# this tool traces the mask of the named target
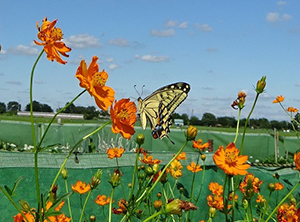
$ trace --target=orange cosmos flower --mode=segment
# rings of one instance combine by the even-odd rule
[[[71,51],[71,48],[67,47],[64,42],[61,41],[63,37],[63,34],[60,28],[56,28],[55,25],[57,21],[57,19],[51,22],[47,21],[47,17],[45,17],[43,21],[43,23],[40,28],[39,26],[39,22],[37,22],[37,28],[39,32],[37,37],[43,42],[39,42],[35,40],[34,41],[37,45],[44,46],[44,50],[47,54],[47,58],[52,61],[55,60],[59,63],[64,64],[67,62],[63,60],[62,59],[60,55],[60,54],[66,57],[69,57],[66,53]]]
[[[299,209],[297,210],[294,204],[288,205],[290,204],[284,203],[278,209],[277,218],[278,222],[298,222],[300,218],[300,211]]]
[[[273,100],[273,103],[279,103],[284,101],[284,97],[282,95],[278,95],[280,96],[277,96],[275,100]]]
[[[213,159],[215,163],[220,169],[224,170],[225,173],[231,175],[243,175],[247,174],[246,168],[247,170],[250,166],[249,164],[245,164],[248,158],[248,156],[242,155],[243,156],[238,156],[239,152],[240,151],[236,148],[234,143],[230,143],[224,150],[223,146],[220,146],[213,156]]]
[[[198,151],[203,151],[207,148],[209,147],[209,143],[208,142],[203,144],[202,145],[202,140],[200,139],[196,140],[198,141],[193,140],[193,148],[200,150]]]
[[[107,150],[108,158],[111,159],[116,158],[120,158],[125,151],[126,150],[122,148],[118,148],[116,147],[114,148],[110,148]]]
[[[274,184],[275,188],[275,190],[282,190],[284,187],[282,183],[279,182]]]
[[[196,165],[196,163],[195,162],[191,162],[191,164],[189,165],[187,165],[187,169],[192,172],[195,173],[196,173],[202,170],[201,167],[201,165]]]
[[[288,107],[287,110],[289,112],[297,113],[298,111],[298,109],[293,107]]]
[[[90,184],[85,185],[87,184],[86,183],[79,180],[74,186],[72,184],[71,187],[74,192],[80,193],[78,194],[83,194],[89,191],[90,191],[91,187],[90,188]]]
[[[224,204],[223,197],[221,196],[216,196],[211,195],[207,196],[207,205],[211,207],[213,207],[220,210],[223,210],[224,206]]]
[[[130,99],[122,99],[120,100],[115,102],[114,106],[111,107],[110,114],[112,121],[112,132],[115,133],[121,133],[122,136],[126,139],[130,139],[131,135],[133,135],[135,132],[133,124],[136,122],[136,113],[137,109],[135,104],[134,102],[130,102]]]
[[[19,213],[12,218],[14,218],[14,222],[22,222],[26,221],[24,217],[23,217],[21,213]],[[30,213],[23,212],[24,215],[29,222],[35,222],[35,220],[34,216]]]
[[[296,170],[300,170],[300,152],[297,154],[298,153],[294,153],[294,161],[296,166]]]
[[[246,195],[250,193],[246,192],[251,189],[252,191],[253,189],[254,193],[258,193],[260,190],[260,186],[263,182],[264,181],[260,181],[259,178],[255,177],[252,173],[250,173],[245,176],[244,181],[241,182],[239,187],[242,193],[246,196]],[[253,192],[252,193],[253,195]]]
[[[186,154],[187,153],[183,152],[179,154],[176,158],[178,160],[186,160],[187,159]],[[175,155],[176,154],[172,155],[175,156]]]
[[[236,100],[234,101],[233,102],[231,106],[234,109],[243,109],[244,107],[245,100],[246,96],[245,92],[242,91],[238,93],[238,96]]]
[[[153,156],[149,155],[147,154],[149,153],[143,153],[143,158],[142,160],[139,156],[139,159],[142,163],[147,164],[148,164],[152,165],[161,163],[161,160],[155,159],[153,159]]]
[[[96,201],[95,199],[95,203],[101,206],[108,205],[110,202],[110,197],[105,198],[107,197],[104,195],[98,195]]]
[[[117,209],[113,208],[112,211],[114,214],[119,214],[117,215],[121,214],[125,214],[127,211],[127,206],[128,204],[126,200],[124,199],[120,199],[118,202],[118,207]]]
[[[182,169],[183,167],[179,161],[175,159],[170,165],[169,167],[171,176],[175,178],[175,179],[179,179],[177,178],[182,176]]]
[[[218,184],[217,182],[211,182],[209,185],[209,189],[213,194],[218,196],[223,194],[223,186]]]
[[[109,110],[108,109],[112,104],[114,100],[115,91],[112,88],[105,86],[106,80],[107,82],[108,75],[104,70],[100,72],[99,71],[99,67],[97,63],[98,58],[97,56],[93,56],[92,61],[89,66],[88,69],[85,60],[82,60],[79,67],[78,68],[76,73],[75,76],[80,82],[81,87],[86,89],[90,94],[90,95],[94,97],[96,103],[99,108],[105,111]]]

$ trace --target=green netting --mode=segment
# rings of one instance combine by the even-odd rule
[[[65,124],[61,125],[57,124],[53,124],[50,129],[43,143],[43,146],[59,145],[66,147],[70,147],[77,143],[81,138],[99,127],[99,124]],[[6,142],[13,143],[20,147],[24,147],[24,144],[32,145],[32,140],[30,123],[22,122],[0,121],[0,140]],[[248,155],[254,159],[258,158],[263,159],[268,157],[274,154],[274,137],[268,134],[251,134],[246,134],[244,149],[244,154]],[[170,135],[171,140],[177,145],[173,145],[167,138],[162,140],[153,140],[149,129],[145,131],[138,127],[135,127],[136,133],[144,133],[146,138],[145,148],[154,151],[167,151],[176,152],[184,140],[184,131],[176,128],[172,129]],[[118,134],[113,134],[109,125],[92,137],[98,151],[106,151],[108,146],[118,146],[122,145],[125,149],[129,150],[136,147],[133,136],[131,140],[125,140]],[[215,150],[221,145],[225,146],[234,140],[235,133],[226,133],[211,131],[200,131],[198,137],[204,141],[213,140],[214,150]],[[286,151],[293,153],[299,148],[299,140],[294,137],[284,137],[284,143],[279,141],[280,155],[284,157]],[[46,124],[36,124],[35,128],[37,136],[38,141],[45,130],[47,126]],[[82,151],[88,150],[89,139],[80,144]],[[240,136],[236,143],[236,147],[240,146]],[[192,151],[191,147],[186,148]]]
[[[79,164],[75,163],[72,157],[67,163],[67,167],[69,176],[68,181],[69,189],[71,184],[75,184],[77,180],[81,180],[85,182],[90,182],[93,175],[100,167],[103,171],[102,181],[99,186],[92,194],[88,204],[87,215],[93,214],[97,216],[97,221],[105,221],[102,212],[102,208],[94,203],[97,195],[104,195],[109,196],[111,189],[108,182],[110,173],[112,173],[116,165],[115,159],[108,159],[106,154],[96,153],[98,154],[84,154],[79,156]],[[17,195],[13,199],[17,201],[23,198],[33,207],[35,207],[35,199],[36,197],[35,190],[33,162],[33,154],[28,153],[0,152],[0,169],[1,177],[0,184],[12,187],[15,180],[20,176],[24,177],[17,190]],[[224,172],[215,167],[212,160],[212,154],[207,154],[205,177],[202,191],[197,205],[199,209],[194,213],[193,222],[197,222],[201,219],[207,219],[207,209],[206,198],[210,193],[208,186],[210,182],[218,182],[223,185],[224,176]],[[279,192],[279,199],[288,192],[287,189],[291,189],[290,183],[295,184],[298,180],[296,172],[289,168],[279,169],[281,168],[263,168],[251,167],[249,171],[263,181],[261,192],[267,197],[268,193],[266,188],[269,182],[276,182],[272,176],[276,171],[280,176],[280,181],[285,185],[285,191]],[[42,193],[47,192],[56,173],[66,154],[51,154],[41,153],[39,156],[39,167],[40,165],[39,176]],[[123,174],[122,181],[123,186],[117,187],[115,194],[115,202],[112,207],[117,207],[117,202],[119,198],[124,197],[123,188],[127,195],[127,185],[131,180],[133,169],[135,154],[131,153],[124,153],[122,157],[119,161],[120,168]],[[1,221],[12,221],[12,218],[17,212],[4,195],[0,192],[0,213]],[[186,170],[186,165],[197,159],[197,154],[193,152],[187,152],[187,160],[183,160],[182,163],[184,165],[183,176],[178,179],[178,182],[183,184],[190,191],[192,177],[192,173]],[[72,210],[74,217],[74,221],[78,221],[80,210],[80,199],[78,194],[74,194],[70,197],[71,201]],[[168,160],[172,157],[172,153],[168,152],[152,152],[154,158],[158,158],[163,160],[162,165],[166,164]],[[196,174],[195,194],[199,193],[203,171]],[[57,182],[59,188],[58,195],[63,195],[65,191],[65,187],[62,177]],[[223,215],[219,213],[217,217],[214,221],[224,221]],[[120,221],[121,215],[113,215],[113,221]],[[239,209],[236,213],[237,217],[242,217],[243,210]],[[276,199],[274,194],[270,206],[274,208]],[[162,186],[160,183],[154,193],[161,191]],[[180,195],[176,189],[174,194],[178,199]],[[66,206],[62,209],[68,215]],[[169,179],[173,186],[174,179]],[[295,194],[300,193],[298,188]],[[106,205],[105,209],[106,213],[108,209]],[[252,205],[256,204],[254,199]],[[241,196],[238,201],[241,202]]]

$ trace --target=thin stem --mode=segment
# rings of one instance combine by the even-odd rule
[[[69,212],[71,220],[73,222],[73,219],[72,214],[70,201],[69,197],[67,197],[68,207]],[[68,190],[68,186],[67,179],[64,180],[66,193],[70,192]]]
[[[85,200],[82,210],[81,215],[79,221],[80,222],[82,221],[83,216],[85,213],[85,209],[89,198],[92,192],[92,189],[91,189],[88,194]]]
[[[131,190],[130,189],[129,199],[133,198],[133,194],[135,185],[136,174],[138,165],[138,161],[140,152],[140,144],[139,147],[138,146],[135,162],[134,169],[132,177]]]
[[[199,192],[195,203],[196,205],[200,197],[204,182],[205,175],[206,169],[205,164],[205,160],[203,163],[202,178],[200,187]]]
[[[272,215],[276,212],[280,205],[281,206],[284,202],[293,192],[298,187],[300,183],[300,181],[298,181],[298,182],[290,192],[286,195],[274,209],[267,219],[266,220],[265,222],[267,222],[271,219]]]
[[[154,219],[154,218],[159,216],[159,215],[163,214],[163,211],[161,210],[157,212],[152,215],[143,221],[144,222],[150,221],[150,220]]]
[[[239,109],[238,116],[237,124],[236,129],[235,139],[234,139],[233,143],[236,143],[238,136],[239,129],[240,119],[241,113],[241,109]]]
[[[250,112],[249,113],[247,118],[245,124],[242,137],[240,152],[240,155],[242,155],[244,146],[244,141],[247,128],[248,123],[251,115],[252,115],[252,111],[253,112],[257,102],[258,101],[259,93],[257,93],[253,104]]]
[[[76,148],[78,147],[81,142],[88,138],[102,129],[112,121],[109,121],[107,122],[100,127],[89,134],[83,137],[82,139],[77,142],[69,152],[67,156],[61,166],[54,179],[50,188],[50,192],[51,191],[57,180],[60,175],[62,170],[65,166],[69,158],[75,149]]]
[[[109,222],[111,222],[112,212],[112,205],[114,193],[114,188],[112,187],[110,199],[109,208]]]
[[[196,172],[193,172],[193,176],[191,188],[191,194],[190,201],[191,203],[193,199],[193,195],[195,180]],[[198,164],[200,159],[200,155],[199,153],[196,163],[196,167]]]

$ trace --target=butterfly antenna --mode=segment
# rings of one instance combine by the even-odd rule
[[[144,84],[142,87],[142,89],[141,96],[143,94],[143,90],[145,86]]]
[[[141,97],[141,95],[136,88],[136,85],[134,85],[134,88],[139,97]]]

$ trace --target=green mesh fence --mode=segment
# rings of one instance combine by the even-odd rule
[[[94,201],[98,195],[110,196],[111,188],[108,182],[109,176],[113,171],[116,166],[116,159],[108,159],[106,154],[102,153],[79,155],[79,163],[75,163],[73,157],[69,159],[66,166],[68,170],[68,187],[80,180],[89,183],[94,173],[99,169],[103,169],[102,181],[98,188],[94,190],[88,203],[87,215],[95,214],[98,221],[106,221],[102,212],[103,208],[95,204]],[[25,199],[32,207],[36,207],[36,200],[34,173],[33,164],[34,166],[33,153],[0,152],[0,171],[1,175],[0,184],[12,187],[15,180],[21,176],[24,176],[16,192],[18,195],[12,198],[17,202],[21,199]],[[287,189],[291,189],[291,184],[295,184],[299,179],[295,171],[290,168],[264,168],[251,167],[248,171],[254,173],[254,175],[264,182],[261,186],[261,193],[267,197],[268,193],[266,188],[269,183],[277,181],[272,176],[276,171],[280,176],[280,182],[284,184],[285,190],[279,193],[278,198],[276,198],[277,194],[274,194],[270,204],[273,209],[277,201],[288,192]],[[224,185],[224,172],[216,168],[212,160],[212,154],[207,154],[205,177],[202,191],[197,204],[198,210],[193,213],[193,222],[197,222],[200,220],[207,220],[207,213],[208,207],[206,202],[206,198],[210,193],[208,186],[210,182],[218,182]],[[41,153],[39,156],[39,176],[42,193],[46,194],[66,154],[57,154]],[[120,170],[123,172],[122,181],[123,186],[116,187],[115,198],[115,202],[112,207],[117,207],[117,201],[128,194],[127,184],[131,181],[135,154],[127,152],[119,159]],[[0,193],[0,221],[13,221],[12,216],[18,213],[16,210],[2,193]],[[192,161],[196,161],[198,156],[195,152],[187,152],[187,160],[182,160],[183,168],[183,176],[178,179],[178,182],[183,184],[189,191],[190,189],[193,174],[186,170],[186,165]],[[74,193],[70,196],[74,221],[78,221],[80,213],[80,199],[79,195]],[[161,166],[167,163],[173,155],[171,152],[159,152],[153,151],[152,154],[155,158],[163,159]],[[193,194],[198,195],[201,185],[203,170],[196,174],[195,192]],[[65,194],[65,185],[63,179],[60,177],[57,182],[58,186],[58,196]],[[242,218],[244,210],[239,208],[236,212],[236,218]],[[224,216],[219,213],[213,221],[224,221]],[[120,221],[122,217],[121,215],[113,215],[112,221]],[[154,192],[154,194],[161,190],[162,186],[159,183]],[[175,190],[174,194],[176,198],[180,197],[179,191]],[[295,198],[299,197],[299,188],[295,193]],[[63,211],[68,215],[68,211],[65,205]],[[173,187],[174,179],[168,178]],[[107,216],[108,206],[105,206],[105,213]],[[242,196],[239,196],[239,204],[241,201]],[[252,205],[256,204],[254,199]],[[83,195],[84,202],[86,195]],[[155,201],[155,194],[153,198]]]
[[[53,124],[50,129],[43,143],[43,147],[52,146],[57,146],[69,148],[76,144],[81,138],[101,126],[97,124],[65,124],[61,125],[57,124]],[[0,140],[6,142],[13,143],[20,147],[24,147],[24,144],[32,145],[32,140],[30,123],[22,122],[0,121]],[[258,158],[262,159],[267,158],[272,155],[274,155],[274,137],[268,134],[246,134],[243,153],[254,159]],[[149,129],[145,131],[138,127],[135,127],[136,133],[144,133],[146,138],[144,146],[146,149],[154,151],[168,151],[175,152],[184,141],[184,130],[173,128],[170,134],[170,139],[175,142],[175,146],[166,138],[162,140],[153,140]],[[98,152],[105,152],[108,146],[123,146],[127,151],[137,146],[136,145],[134,140],[135,136],[133,136],[131,140],[125,140],[118,134],[113,134],[109,125],[92,137],[94,143]],[[211,131],[200,131],[198,137],[204,141],[213,140],[214,150],[215,150],[221,145],[225,146],[234,140],[235,133],[226,133]],[[279,150],[281,156],[285,156],[286,151],[293,153],[299,148],[299,140],[294,137],[284,137],[284,143],[279,141]],[[45,124],[36,124],[35,128],[38,142],[47,125]],[[87,151],[90,140],[85,140],[80,147],[80,151]],[[240,148],[240,136],[235,145]],[[188,147],[189,151],[193,151],[191,147]]]

